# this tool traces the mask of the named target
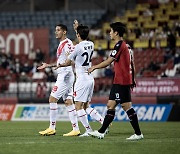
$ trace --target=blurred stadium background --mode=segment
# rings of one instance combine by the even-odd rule
[[[61,23],[68,25],[68,37],[76,43],[75,36],[72,25],[75,18],[83,24],[87,25],[91,28],[89,38],[95,42],[95,51],[93,56],[92,63],[96,64],[106,59],[110,52],[113,48],[114,42],[109,40],[109,23],[119,21],[127,24],[127,31],[125,39],[133,48],[136,68],[136,72],[137,86],[132,93],[132,100],[138,112],[140,120],[149,121],[180,121],[180,10],[180,2],[177,0],[110,0],[53,0],[49,1],[39,0],[0,0],[0,120],[48,120],[48,97],[56,79],[56,75],[54,71],[50,69],[45,69],[45,71],[37,71],[36,68],[43,61],[48,63],[55,62],[56,58],[56,50],[58,43],[54,36],[54,29],[56,24]],[[101,113],[105,113],[105,105],[108,99],[109,91],[112,83],[113,69],[113,65],[104,69],[94,72],[95,82],[94,94],[92,103]],[[62,105],[59,112],[59,120],[68,120],[66,112]],[[123,111],[119,108],[118,115],[115,120],[127,120],[124,115]]]

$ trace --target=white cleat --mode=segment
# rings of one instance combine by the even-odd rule
[[[104,138],[104,134],[102,133],[100,133],[96,130],[92,132],[89,132],[87,133],[93,137],[100,139],[103,139]]]
[[[140,140],[144,138],[143,134],[139,135],[133,134],[135,135],[131,135],[128,139],[127,137],[126,140],[132,140],[130,141],[136,140]]]
[[[91,133],[86,131],[84,134],[78,136],[81,137],[88,137],[91,136],[87,133]]]

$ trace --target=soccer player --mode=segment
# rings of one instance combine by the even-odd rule
[[[134,64],[133,55],[132,51],[130,47],[123,39],[123,34],[125,33],[126,29],[125,25],[119,22],[115,22],[115,23],[110,24],[111,29],[110,34],[110,38],[116,42],[114,49],[111,53],[108,59],[102,62],[101,63],[91,67],[88,71],[89,73],[94,71],[96,69],[104,68],[111,64],[113,61],[114,63],[114,70],[115,74],[114,75],[113,84],[110,92],[109,99],[107,105],[108,110],[103,123],[102,127],[100,129],[89,133],[92,136],[96,137],[100,139],[104,138],[105,132],[109,125],[113,120],[115,115],[115,110],[116,106],[120,103],[123,109],[127,114],[130,120],[130,122],[135,132],[135,134],[126,139],[129,140],[136,140],[143,139],[143,135],[141,132],[139,127],[137,115],[135,111],[132,107],[131,98],[131,88],[133,88],[136,86],[135,77],[135,71]]]
[[[97,120],[96,118],[99,117],[95,110],[94,109],[89,107],[88,107],[85,112],[84,107],[84,106],[88,105],[91,100],[93,94],[94,84],[94,79],[92,74],[88,74],[88,70],[91,66],[91,60],[94,49],[94,43],[90,41],[87,40],[89,32],[89,28],[87,26],[79,25],[78,24],[77,20],[75,20],[74,27],[74,28],[76,32],[76,36],[79,42],[75,47],[74,51],[68,56],[68,58],[65,63],[59,63],[59,65],[56,69],[60,67],[66,67],[70,65],[74,60],[75,65],[76,77],[76,81],[74,87],[74,99],[78,117],[81,122],[87,131],[79,137],[82,137],[89,136],[88,133],[93,131],[92,130],[90,125],[88,121],[86,112],[92,116],[91,112],[92,113],[94,114],[94,118]]]
[[[50,127],[43,131],[38,132],[42,135],[55,135],[56,133],[56,129],[55,131],[56,125],[58,107],[57,104],[58,100],[62,97],[68,110],[69,116],[73,129],[70,133],[62,135],[65,136],[76,136],[80,135],[80,133],[78,123],[76,110],[72,100],[73,98],[73,91],[74,75],[73,71],[72,66],[66,66],[68,67],[58,68],[57,71],[57,80],[52,90],[49,98],[50,108]],[[62,24],[58,24],[55,29],[55,33],[56,37],[60,42],[58,47],[57,50],[57,63],[55,64],[50,64],[44,63],[39,67],[36,69],[43,69],[49,67],[55,67],[60,63],[62,63],[66,61],[68,55],[72,52],[74,47],[72,42],[71,40],[67,38],[67,26],[66,26]]]

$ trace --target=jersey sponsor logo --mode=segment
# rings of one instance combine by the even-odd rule
[[[113,56],[115,56],[117,52],[116,50],[113,50],[111,54]]]
[[[139,121],[167,121],[171,110],[172,109],[172,105],[133,105],[133,107],[137,114]],[[129,119],[126,113],[121,107],[117,106],[116,108],[116,112],[115,116],[114,121],[129,121]],[[107,111],[106,105],[92,105],[92,107],[96,109],[102,116],[105,116]],[[90,118],[89,116],[90,120],[93,120]]]

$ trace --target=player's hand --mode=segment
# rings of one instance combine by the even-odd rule
[[[39,69],[37,70],[43,69],[49,66],[47,63],[43,63],[42,61],[42,65],[36,68]]]
[[[88,73],[90,73],[94,71],[95,70],[95,66],[92,66],[92,67],[88,69]]]
[[[130,86],[132,90],[136,87],[136,81],[134,79],[133,82],[131,86]]]
[[[73,26],[75,31],[76,31],[79,24],[77,20],[74,20],[74,22]]]

